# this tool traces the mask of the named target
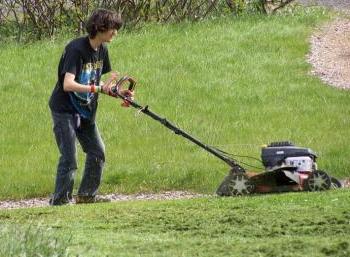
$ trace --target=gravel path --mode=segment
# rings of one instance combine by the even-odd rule
[[[205,195],[182,191],[167,191],[169,192],[157,193],[140,193],[131,195],[115,194],[104,195],[104,197],[109,198],[113,202],[121,201],[140,200],[165,200],[186,199],[197,198],[207,196]],[[49,198],[34,198],[32,199],[27,199],[15,201],[10,200],[6,201],[0,201],[0,209],[16,209],[21,208],[40,207],[44,207],[49,206]]]
[[[311,39],[311,50],[308,56],[308,61],[313,65],[312,73],[322,79],[325,83],[338,88],[346,89],[350,89],[350,20],[346,19],[336,20],[320,29],[319,31],[315,32]]]
[[[296,1],[300,3],[309,6],[320,5],[337,9],[338,10],[345,10],[350,9],[350,0],[298,0]]]
[[[315,6],[316,5],[324,6],[332,8],[343,13],[342,17],[324,26],[314,33],[310,40],[311,49],[307,57],[308,61],[313,66],[312,73],[321,78],[322,81],[329,85],[343,89],[350,89],[350,19],[345,17],[350,15],[350,0],[295,0],[299,3],[310,6],[311,5]]]

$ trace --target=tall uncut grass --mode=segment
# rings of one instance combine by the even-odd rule
[[[139,31],[122,33],[109,46],[113,69],[135,77],[138,82],[135,100],[142,104],[148,104],[150,108],[206,143],[238,155],[244,155],[260,158],[260,145],[279,140],[290,140],[301,146],[310,147],[319,154],[319,167],[338,177],[348,176],[350,144],[350,93],[327,86],[317,78],[310,75],[310,66],[304,59],[309,50],[309,37],[314,29],[330,17],[321,9],[301,9],[291,13],[276,16],[226,17],[193,24],[187,23],[166,26],[150,25]],[[39,196],[47,196],[53,189],[58,153],[54,139],[50,114],[47,103],[56,81],[58,60],[68,39],[45,41],[29,45],[3,45],[0,52],[0,102],[0,199]],[[114,191],[123,192],[173,190],[183,189],[201,192],[213,192],[229,169],[224,163],[143,115],[138,115],[135,109],[123,109],[117,99],[101,96],[97,122],[106,145],[107,159],[101,192],[105,193]],[[80,178],[84,160],[80,149],[77,182]],[[261,167],[258,161],[237,157],[239,161]]]
[[[22,224],[18,223],[6,224],[1,223],[0,228],[0,256],[3,257],[13,256],[34,257],[48,256],[63,257],[71,256],[67,250],[67,248],[70,244],[72,237],[68,237],[69,233],[65,236],[60,236],[56,235],[51,227],[46,227],[41,224]]]

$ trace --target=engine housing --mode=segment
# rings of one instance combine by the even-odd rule
[[[315,152],[314,152],[309,148],[298,147],[289,142],[274,142],[265,147],[262,148],[261,157],[264,166],[268,169],[276,168],[276,167],[284,165],[296,167],[299,172],[306,171],[304,172],[312,171],[316,169],[316,160],[317,156]]]

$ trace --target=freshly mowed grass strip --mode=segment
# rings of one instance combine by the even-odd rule
[[[206,143],[239,155],[247,155],[259,158],[261,145],[278,140],[290,140],[300,145],[313,148],[320,156],[319,167],[329,171],[332,175],[342,177],[348,175],[350,129],[350,96],[348,92],[327,87],[316,78],[309,75],[310,67],[304,59],[308,49],[308,38],[315,27],[328,19],[330,15],[321,9],[301,9],[289,14],[268,17],[260,16],[215,19],[195,24],[186,23],[166,26],[150,25],[140,31],[121,33],[109,47],[114,69],[134,76],[139,82],[136,99]],[[67,40],[47,41],[24,46],[10,45],[3,47],[0,53],[1,100],[0,117],[0,199],[45,196],[52,192],[58,156],[53,134],[50,114],[47,103],[56,80],[57,66],[60,55]],[[115,191],[123,192],[156,191],[182,189],[203,192],[213,192],[229,169],[224,163],[144,116],[135,114],[135,110],[120,108],[120,102],[102,95],[97,120],[107,148],[107,160],[101,192],[105,193]],[[76,180],[78,185],[84,161],[82,153],[79,149],[79,169]],[[239,159],[244,162],[259,166],[254,160]]]
[[[46,240],[58,237],[60,243],[70,237],[70,243],[63,244],[70,256],[129,256],[256,256],[297,257],[301,256],[320,257],[326,256],[343,257],[350,255],[349,223],[350,215],[349,190],[335,190],[326,192],[308,193],[295,193],[229,198],[208,197],[197,199],[169,201],[136,201],[89,205],[25,209],[0,211],[0,223],[7,226],[26,227],[30,224],[34,228],[41,227],[40,231],[51,231]],[[16,243],[16,235],[3,234]],[[0,249],[5,249],[6,242],[0,239]],[[34,237],[28,244],[35,243]],[[24,243],[22,249],[27,249]]]

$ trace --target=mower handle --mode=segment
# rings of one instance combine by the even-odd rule
[[[116,82],[115,87],[114,85],[111,89],[113,93],[118,94],[119,94],[120,90],[122,86],[125,82],[129,82],[128,90],[133,91],[136,85],[136,81],[131,77],[127,76],[124,76]]]
[[[133,101],[128,97],[132,95],[133,94],[127,95],[121,94],[121,89],[124,83],[128,82],[129,83],[127,91],[133,92],[135,88],[136,82],[134,79],[128,76],[124,76],[116,82],[115,86],[111,87],[112,94],[113,94],[118,97],[123,99],[123,103],[121,105],[124,107],[129,107],[130,105]]]
[[[242,172],[246,171],[235,161],[237,160],[232,159],[226,155],[226,153],[216,148],[206,145],[197,139],[193,137],[170,122],[164,118],[153,112],[149,109],[148,105],[142,106],[136,102],[128,98],[127,96],[121,95],[120,90],[123,83],[127,82],[129,83],[128,90],[133,91],[137,82],[132,78],[128,76],[124,76],[116,82],[115,86],[111,87],[112,93],[123,100],[122,106],[126,107],[131,106],[155,120],[159,122],[166,127],[174,132],[175,134],[180,135],[214,155],[230,165],[235,172]]]

